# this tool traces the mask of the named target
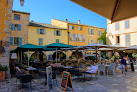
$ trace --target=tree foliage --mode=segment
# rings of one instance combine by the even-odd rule
[[[106,36],[107,32],[105,30],[105,33],[101,34],[103,35],[96,40],[103,41],[103,44],[107,45],[106,44]]]

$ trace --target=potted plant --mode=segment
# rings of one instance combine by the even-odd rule
[[[5,78],[5,71],[9,70],[8,69],[8,67],[6,66],[2,66],[0,63],[0,80],[6,79]]]

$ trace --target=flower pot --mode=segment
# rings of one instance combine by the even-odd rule
[[[4,80],[5,78],[5,71],[0,71],[0,80]]]

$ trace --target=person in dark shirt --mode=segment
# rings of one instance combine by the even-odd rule
[[[135,72],[134,71],[134,67],[133,60],[132,58],[129,58],[131,67],[131,71]]]
[[[122,75],[124,73],[126,76],[126,70],[125,72],[126,64],[126,60],[124,56],[121,60],[122,70]]]

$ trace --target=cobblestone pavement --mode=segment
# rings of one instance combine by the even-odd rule
[[[111,75],[105,76],[101,76],[97,79],[94,77],[91,78],[91,75],[85,75],[91,80],[89,80],[85,82],[76,80],[76,78],[72,78],[72,84],[74,89],[73,92],[137,92],[137,72],[131,72],[130,69],[127,73],[127,75],[121,74],[121,71],[117,71],[115,76]],[[0,84],[0,92],[47,92],[47,86],[41,83],[45,80],[43,78],[41,81],[37,79],[33,79],[32,84],[32,90],[31,88],[28,83],[27,86],[29,87],[21,89],[19,87],[19,81],[18,79],[16,84],[16,79],[14,76],[13,78],[9,78],[4,81],[1,81]],[[61,81],[61,77],[59,74],[57,78],[57,84],[54,80],[54,86],[51,92],[60,92],[60,89],[59,89]],[[67,92],[71,92],[72,90],[72,89],[68,87],[67,90]]]

